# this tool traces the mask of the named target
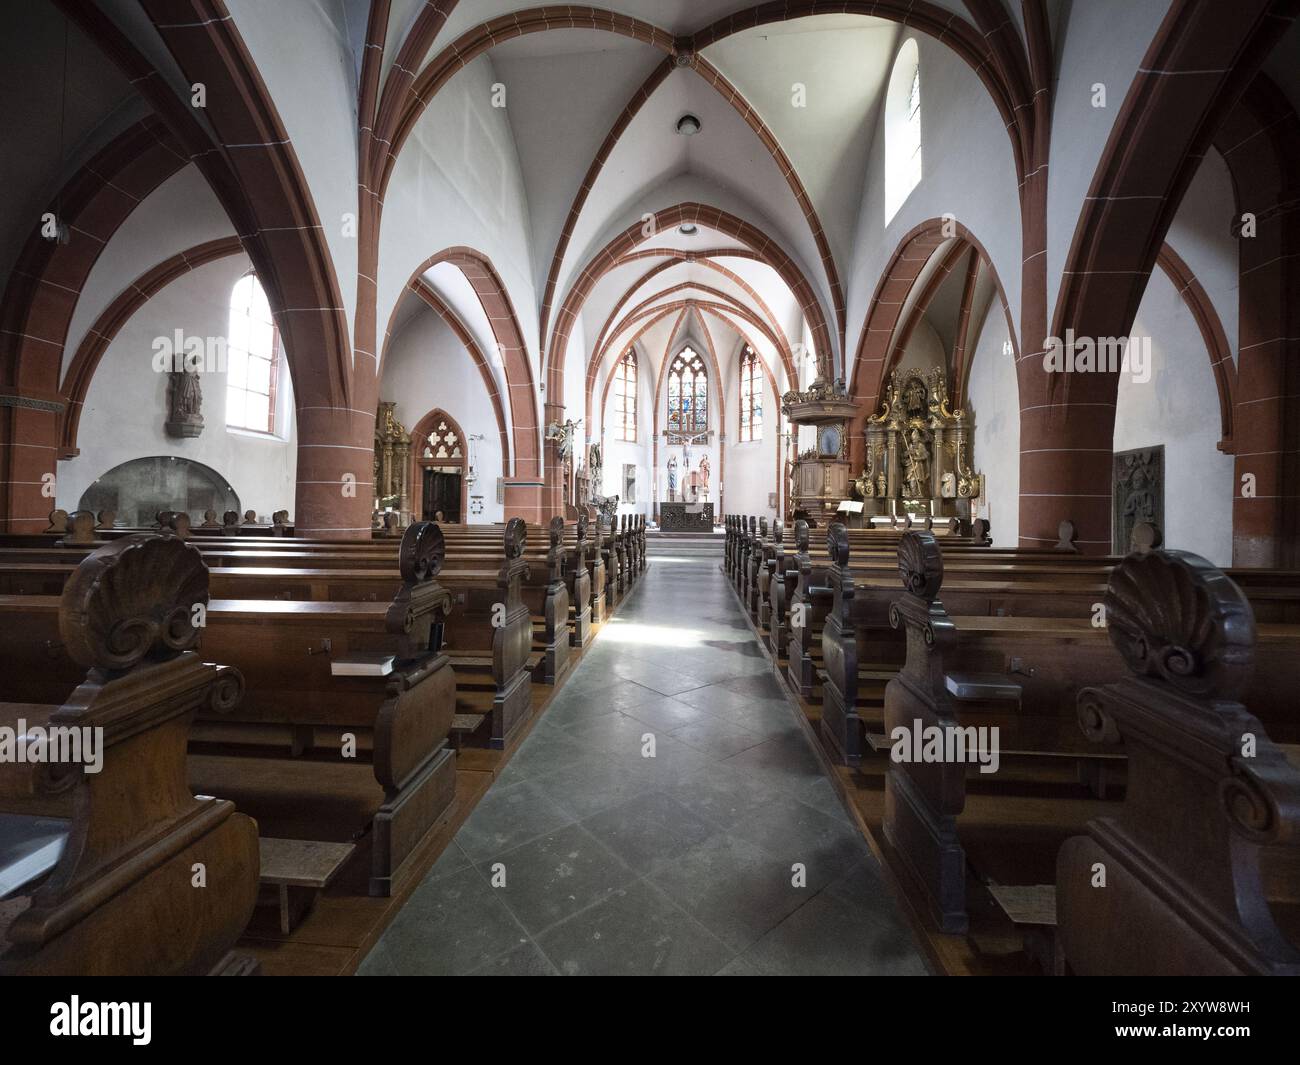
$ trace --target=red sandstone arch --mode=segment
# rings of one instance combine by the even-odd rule
[[[1243,211],[1256,216],[1256,235],[1240,239],[1238,355],[1234,396],[1238,416],[1233,421],[1234,484],[1240,486],[1248,473],[1256,479],[1255,496],[1233,492],[1234,565],[1300,566],[1300,500],[1295,489],[1300,480],[1300,447],[1295,434],[1300,421],[1300,386],[1295,369],[1300,363],[1300,272],[1295,253],[1300,244],[1300,218],[1295,209],[1295,175],[1300,172],[1300,120],[1288,99],[1265,74],[1257,75],[1215,135],[1215,145],[1228,166],[1236,196],[1234,232],[1240,233]]]
[[[485,355],[472,335],[459,318],[434,291],[418,279],[413,286],[413,291],[438,314],[463,344],[477,368],[493,408],[500,440],[501,462],[501,476],[503,481],[510,476],[510,447],[508,429],[501,396]]]
[[[82,290],[104,247],[141,201],[188,162],[181,143],[156,116],[149,116],[125,130],[91,158],[64,185],[48,209],[70,228],[71,238],[66,245],[44,239],[36,225],[11,270],[0,307],[0,480],[4,480],[0,522],[7,532],[38,531],[45,528],[50,501],[42,495],[43,477],[56,475],[60,424],[68,414],[58,386],[67,334]]]
[[[685,263],[703,266],[721,274],[746,292],[767,319],[767,328],[777,339],[773,341],[781,355],[790,380],[796,379],[792,351],[779,320],[755,289],[738,274],[719,263],[714,261],[712,257],[727,255],[762,262],[761,257],[748,249],[713,249],[696,253],[688,253],[675,249],[646,249],[623,256],[614,266],[621,266],[642,258],[663,258],[663,260],[629,285],[627,290],[614,305],[597,335],[594,350],[599,351],[604,347],[611,328],[632,294],[661,273]],[[593,374],[589,367],[589,380]]]
[[[559,29],[593,29],[629,36],[666,53],[666,58],[636,91],[611,128],[580,185],[551,261],[541,307],[541,336],[545,339],[560,269],[575,222],[606,159],[640,107],[676,66],[692,66],[742,117],[763,143],[785,177],[815,239],[830,292],[841,339],[846,327],[843,288],[819,218],[787,155],[764,123],[727,79],[699,52],[710,44],[741,30],[766,23],[821,14],[855,13],[899,22],[941,41],[968,63],[987,88],[1009,132],[1018,179],[1023,177],[1032,154],[1032,128],[1037,120],[1049,117],[1030,76],[1030,62],[1001,5],[991,0],[978,0],[970,5],[978,27],[925,0],[877,0],[871,3],[770,3],[726,17],[692,35],[677,39],[648,22],[596,8],[577,5],[510,12],[466,31],[415,75],[399,61],[397,74],[385,89],[377,121],[380,133],[371,140],[387,146],[368,171],[368,199],[380,200],[406,138],[439,89],[465,65],[497,44],[527,34]],[[401,50],[408,62],[418,61],[455,3],[434,5],[414,31],[424,49]],[[1046,14],[1033,10],[1026,15],[1027,32],[1037,56],[1046,46]]]
[[[510,418],[512,426],[513,459],[512,472],[505,485],[508,516],[521,516],[536,523],[558,510],[549,509],[542,490],[544,483],[536,386],[518,318],[508,292],[489,259],[474,248],[455,246],[441,250],[426,260],[412,272],[406,286],[411,288],[425,272],[439,263],[448,262],[460,269],[473,288],[488,319],[502,358],[509,397]],[[392,316],[385,336],[391,332]]]
[[[446,81],[472,59],[508,38],[547,30],[585,28],[621,33],[668,52],[668,57],[653,71],[618,117],[581,182],[553,254],[540,310],[540,336],[545,337],[559,274],[575,223],[607,158],[642,105],[674,69],[688,64],[728,102],[756,134],[785,178],[813,236],[822,263],[841,336],[846,325],[843,289],[820,219],[792,163],[767,126],[725,77],[707,60],[694,51],[680,52],[671,36],[651,25],[629,17],[615,17],[600,9],[571,6],[561,10],[544,8],[507,14],[467,31],[424,68],[411,86],[405,113],[393,120],[388,151],[374,185],[381,200],[402,145],[425,108]]]
[[[1232,4],[1201,4],[1191,0],[1174,0],[1142,60],[1098,164],[1073,234],[1050,332],[1060,338],[1068,327],[1085,337],[1127,337],[1167,230],[1199,163],[1220,126],[1294,16],[1292,3],[1248,0]],[[1028,352],[1018,365],[1021,407],[1020,541],[1028,547],[1055,542],[1058,521],[1068,517],[1077,524],[1080,548],[1091,553],[1110,551],[1110,492],[1097,489],[1109,485],[1117,377],[1112,373],[1048,374],[1041,359],[1046,339],[1025,337]]]
[[[747,336],[741,327],[727,317],[727,313],[737,314],[764,335],[777,348],[777,341],[770,328],[748,309],[722,293],[715,293],[725,299],[725,303],[717,303],[691,298],[685,298],[666,304],[642,307],[629,313],[620,323],[619,329],[608,338],[590,364],[585,394],[586,418],[590,424],[593,415],[592,400],[599,369],[610,354],[623,351],[637,342],[646,330],[671,312],[690,306],[702,313],[709,313],[743,336]],[[614,347],[614,342],[623,331],[639,320],[650,319],[628,343]],[[613,375],[607,377],[602,393],[600,409],[603,415]],[[760,355],[765,371],[771,379],[774,393],[780,399],[773,373],[766,360]],[[669,289],[658,294],[651,299],[661,298],[674,290]],[[692,288],[699,286],[690,284],[679,287]]]
[[[1013,347],[1018,359],[1019,342],[1001,281],[984,247],[966,226],[952,218],[933,218],[917,225],[902,237],[878,282],[861,331],[849,387],[859,413],[849,427],[850,460],[856,467],[864,461],[865,446],[862,435],[866,420],[877,408],[894,347],[892,343],[908,296],[924,268],[941,246],[951,239],[957,241],[959,247],[974,249],[989,272],[1004,310]]]
[[[208,263],[244,252],[239,237],[231,236],[207,242],[178,253],[158,264],[130,283],[104,310],[83,337],[63,379],[61,390],[66,406],[60,428],[59,459],[67,459],[78,455],[77,438],[80,415],[94,375],[103,356],[120,330],[154,295],[178,278]]]
[[[749,245],[775,270],[794,294],[811,326],[818,352],[834,353],[831,336],[819,302],[799,268],[778,244],[755,226],[721,209],[694,203],[683,203],[658,211],[650,221],[638,221],[616,236],[590,260],[571,289],[556,319],[546,371],[548,386],[551,395],[562,394],[564,362],[570,331],[583,304],[597,281],[623,257],[646,239],[645,227],[654,234],[684,223],[703,225]]]
[[[121,69],[185,146],[185,153],[205,175],[238,232],[271,304],[293,374],[298,420],[299,448],[295,525],[302,534],[326,536],[368,535],[370,502],[365,491],[352,490],[368,481],[370,461],[357,457],[371,451],[376,393],[373,366],[354,369],[343,303],[329,250],[305,179],[276,108],[230,14],[220,0],[141,0],[140,4],[188,84],[203,82],[209,93],[202,123],[165,78],[120,29],[93,4],[59,0],[61,7]]]
[[[1218,445],[1219,450],[1231,454],[1234,450],[1234,414],[1233,399],[1238,375],[1231,347],[1218,314],[1210,298],[1185,262],[1166,242],[1158,252],[1157,263],[1173,284],[1195,321],[1203,339],[1218,393],[1221,422],[1221,438]]]

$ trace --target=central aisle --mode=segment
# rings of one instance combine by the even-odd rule
[[[925,965],[861,835],[850,822],[742,615],[715,557],[704,559],[657,557],[600,635],[543,717],[359,969],[359,974],[925,974]]]

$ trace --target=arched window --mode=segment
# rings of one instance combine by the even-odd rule
[[[919,55],[916,40],[912,38],[905,42],[897,55],[888,85],[885,110],[885,221],[889,223],[922,178],[921,118]]]
[[[279,358],[279,337],[265,293],[255,274],[249,272],[237,282],[232,291],[227,339],[226,426],[266,433],[275,433],[275,405],[277,370]]]
[[[674,359],[669,369],[668,390],[668,430],[685,433],[702,433],[708,429],[708,385],[704,362],[699,354],[687,345]]]
[[[637,442],[637,412],[636,408],[638,373],[637,361],[634,349],[630,348],[616,365],[613,387],[614,398],[613,421],[616,439],[620,441]]]
[[[762,395],[762,384],[758,356],[747,343],[742,352],[740,363],[740,408],[739,439],[741,443],[761,440],[763,428]]]

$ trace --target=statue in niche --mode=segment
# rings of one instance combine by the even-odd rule
[[[168,417],[165,423],[166,434],[174,437],[191,438],[199,436],[204,428],[202,413],[202,395],[198,372],[183,369],[170,372],[168,384]]]
[[[957,494],[957,487],[956,474],[952,471],[945,471],[941,478],[941,489],[940,493],[943,498],[955,498]]]
[[[908,418],[923,418],[927,412],[927,392],[924,382],[918,377],[913,377],[906,384],[903,395],[903,404],[905,412]]]
[[[903,482],[905,498],[920,499],[928,496],[930,456],[929,448],[919,428],[914,428],[908,436],[906,448],[903,458]]]

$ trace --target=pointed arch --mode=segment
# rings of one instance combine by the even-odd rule
[[[419,419],[411,433],[409,484],[411,488],[411,512],[419,518],[423,518],[423,470],[426,466],[455,467],[461,470],[460,524],[468,524],[468,501],[469,441],[458,422],[442,408],[435,408]],[[431,437],[436,441],[439,450],[431,457],[425,457],[424,452]]]
[[[941,247],[953,240],[975,249],[993,281],[995,293],[1002,304],[1015,357],[1018,363],[1020,349],[1018,336],[1001,281],[984,246],[965,225],[951,218],[938,217],[923,221],[903,236],[879,280],[869,306],[870,310],[862,326],[848,390],[860,412],[849,427],[850,461],[856,468],[863,463],[865,448],[862,435],[866,420],[878,407],[897,328],[909,295],[925,267]]]
[[[811,328],[817,351],[834,353],[836,349],[822,307],[811,286],[796,263],[770,236],[754,225],[722,209],[697,203],[686,202],[662,209],[647,220],[638,220],[613,238],[591,258],[570,290],[556,318],[551,341],[546,347],[547,359],[545,370],[548,391],[552,395],[563,395],[564,365],[570,333],[585,302],[595,285],[625,255],[633,251],[653,233],[663,232],[682,224],[690,223],[710,228],[748,245],[765,263],[773,268],[795,296]]]
[[[513,462],[510,477],[533,484],[541,480],[540,418],[537,406],[537,389],[519,321],[508,293],[490,260],[474,248],[453,245],[429,257],[412,272],[405,287],[413,288],[424,273],[439,263],[447,262],[458,268],[474,290],[488,320],[501,355],[508,394]],[[384,336],[386,346],[398,309],[395,304]]]

